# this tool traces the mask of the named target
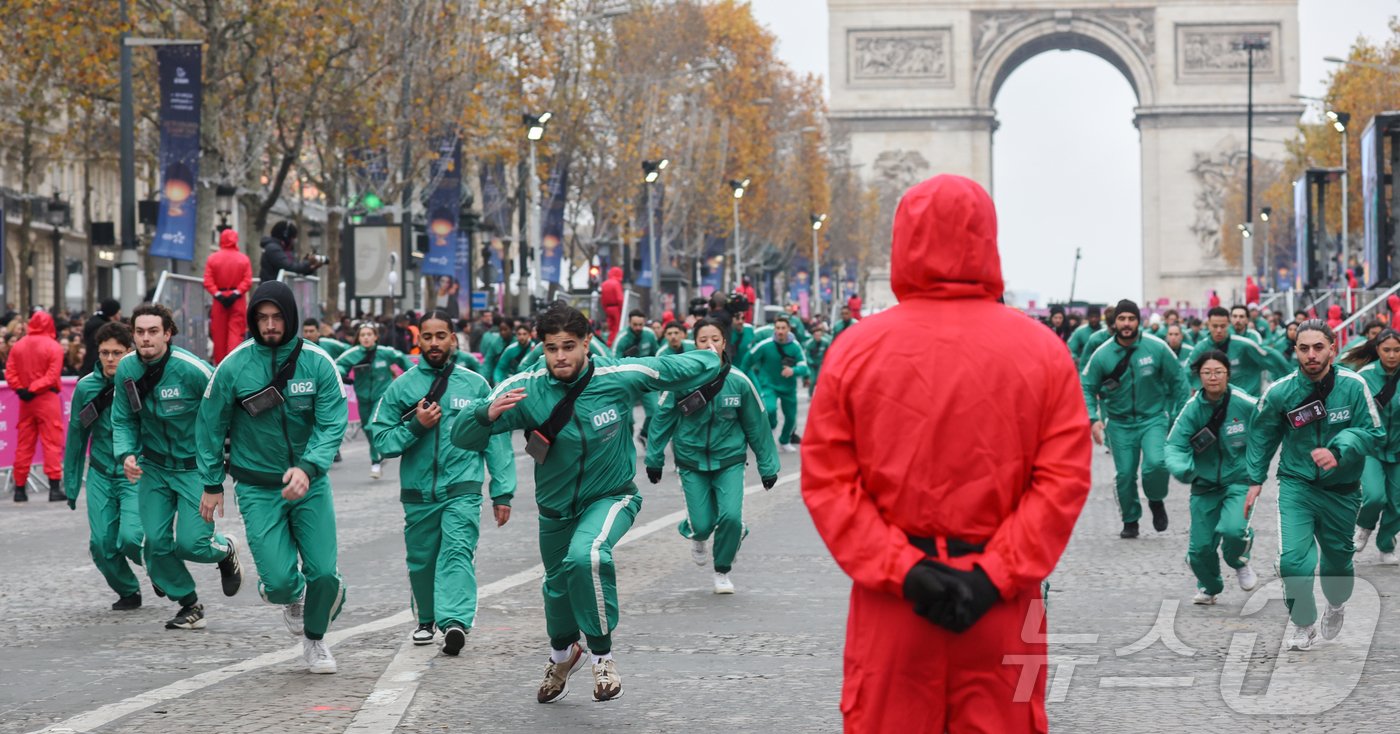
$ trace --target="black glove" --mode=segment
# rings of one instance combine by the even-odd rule
[[[1001,598],[999,592],[982,569],[976,566],[970,571],[957,570],[937,562],[926,561],[919,564],[928,563],[948,593],[953,602],[931,615],[923,615],[949,631],[960,633],[970,628]]]
[[[648,466],[646,469],[646,474],[651,484],[658,484],[662,477],[663,471],[662,469]]]
[[[954,605],[953,590],[949,588],[947,581],[937,570],[941,565],[925,560],[915,565],[907,574],[903,583],[902,591],[904,598],[913,604],[915,613],[937,624],[942,624],[939,620],[948,618]]]
[[[760,478],[765,491],[771,489],[776,483],[778,478],[775,474],[771,476],[766,476]]]
[[[13,391],[23,401],[27,402],[31,400],[35,397],[35,394],[24,388],[18,388]]]
[[[215,299],[225,307],[227,308],[231,308],[237,300],[237,296],[230,292],[228,293],[221,293],[215,296]]]

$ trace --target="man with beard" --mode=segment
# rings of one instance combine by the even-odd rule
[[[259,593],[266,602],[282,606],[287,631],[303,641],[303,660],[311,673],[335,674],[337,666],[323,637],[343,605],[345,589],[337,567],[336,525],[331,486],[327,474],[348,422],[346,391],[332,359],[324,350],[298,336],[297,306],[290,288],[279,281],[260,283],[250,298],[253,337],[232,351],[219,366],[203,394],[197,434],[199,473],[204,489],[199,510],[206,522],[223,515],[224,435],[232,439],[227,471],[234,479],[238,506],[247,528],[249,544],[259,575]]]
[[[631,525],[642,503],[635,482],[636,448],[632,438],[632,405],[644,394],[661,390],[693,391],[718,377],[721,358],[709,349],[663,357],[629,359],[591,358],[588,343],[592,336],[587,319],[574,308],[556,302],[540,316],[537,329],[545,347],[544,365],[506,380],[451,428],[453,443],[477,453],[489,449],[491,436],[522,428],[527,434],[527,451],[535,461],[534,475],[539,518],[539,544],[545,571],[543,590],[551,657],[536,698],[541,704],[557,701],[567,693],[568,677],[585,663],[585,651],[579,644],[581,632],[592,654],[595,701],[619,698],[623,687],[610,651],[619,616],[613,548]]]
[[[1084,359],[1088,356],[1084,351],[1090,337],[1104,328],[1101,318],[1102,312],[1098,306],[1089,306],[1086,311],[1085,322],[1078,327],[1072,333],[1067,343],[1071,354],[1075,361],[1077,368],[1082,369]]]
[[[1234,335],[1245,337],[1258,344],[1263,344],[1263,339],[1259,332],[1253,328],[1252,320],[1247,307],[1242,305],[1233,305],[1228,313],[1231,329]]]
[[[1289,370],[1286,361],[1281,354],[1233,331],[1231,314],[1222,307],[1214,307],[1208,313],[1207,320],[1208,338],[1199,341],[1187,361],[1193,365],[1211,350],[1223,352],[1230,358],[1230,384],[1253,396],[1262,393],[1264,372],[1268,372],[1272,376],[1281,376]],[[1199,386],[1198,379],[1191,374],[1192,387]]]
[[[216,533],[212,518],[204,517],[200,510],[202,484],[192,438],[196,435],[199,404],[213,372],[209,365],[188,352],[170,343],[177,330],[170,310],[162,304],[138,306],[133,312],[133,330],[136,352],[121,359],[113,379],[119,394],[113,399],[113,455],[122,462],[127,481],[139,483],[139,507],[146,546],[146,567],[158,592],[181,604],[179,612],[164,625],[168,629],[203,629],[206,625],[203,605],[199,603],[195,583],[184,562],[219,564],[223,594],[233,597],[241,587],[241,567],[235,537]],[[223,432],[216,435],[222,465]]]
[[[1348,369],[1335,369],[1336,337],[1330,326],[1317,319],[1300,324],[1295,347],[1299,368],[1270,386],[1259,402],[1247,453],[1247,481],[1246,516],[1259,496],[1274,454],[1282,446],[1278,467],[1279,571],[1294,632],[1287,640],[1290,650],[1310,650],[1318,639],[1318,611],[1313,592],[1315,568],[1319,571],[1327,608],[1321,620],[1321,638],[1331,640],[1340,633],[1344,618],[1344,605],[1354,591],[1353,532],[1362,499],[1359,488],[1366,457],[1377,453],[1385,432],[1366,380]]]
[[[387,457],[400,456],[400,498],[405,514],[404,535],[413,608],[418,624],[410,639],[415,646],[432,644],[437,630],[443,631],[443,653],[458,656],[474,623],[477,607],[477,586],[474,557],[480,535],[479,520],[486,469],[491,473],[490,495],[497,528],[508,522],[516,484],[514,452],[508,433],[493,435],[485,452],[463,450],[449,440],[454,422],[473,419],[470,411],[492,391],[485,379],[458,363],[450,316],[441,310],[431,310],[420,320],[420,362],[394,382],[374,410],[375,435]]]
[[[1112,341],[1104,343],[1089,358],[1081,374],[1082,389],[1091,424],[1093,440],[1101,446],[1105,441],[1105,426],[1103,418],[1107,418],[1107,439],[1115,464],[1116,497],[1124,525],[1120,538],[1138,538],[1141,509],[1137,487],[1139,465],[1155,531],[1166,531],[1169,521],[1164,503],[1169,479],[1165,463],[1164,448],[1170,424],[1189,396],[1187,382],[1177,358],[1165,341],[1141,333],[1138,304],[1125,298],[1116,306]]]
[[[686,338],[686,325],[679,321],[672,321],[666,325],[663,334],[665,342],[658,351],[658,356],[674,354],[681,354],[692,351],[696,348],[694,341]]]
[[[334,362],[342,379],[348,379],[353,382],[361,424],[368,442],[371,462],[369,477],[379,479],[382,475],[382,456],[377,446],[370,421],[373,409],[395,377],[393,368],[397,367],[402,374],[413,367],[412,363],[404,353],[392,347],[379,344],[379,330],[373,322],[365,321],[359,326],[356,337],[357,345],[347,350]]]

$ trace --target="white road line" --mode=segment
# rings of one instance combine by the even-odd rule
[[[90,731],[165,701],[185,696],[239,675],[297,659],[303,652],[298,644],[190,677],[87,712],[30,733],[35,734],[64,734]],[[433,654],[415,655],[411,645],[403,645],[358,712],[347,731],[365,732],[392,732],[407,709],[417,688],[417,680]],[[415,619],[409,609],[341,631],[327,633],[326,642],[332,646],[352,637],[410,624]],[[480,587],[478,600],[494,596],[543,577],[543,565],[537,565]],[[621,546],[674,525],[684,518],[684,511],[677,511],[652,521],[629,532],[616,546]],[[799,474],[790,474],[778,480],[776,487],[798,481]],[[760,484],[744,488],[746,496],[762,490]],[[425,650],[435,654],[436,646],[425,646]]]
[[[346,734],[392,734],[402,719],[433,656],[420,654],[421,648],[416,648],[410,643],[404,643],[356,714],[347,730]],[[674,526],[685,517],[685,511],[681,510],[665,515],[627,533],[614,547],[619,547]],[[532,568],[501,580],[482,588],[478,596],[483,598],[543,577],[543,565],[537,565]],[[791,474],[781,478],[774,487],[795,482],[799,474]],[[745,487],[746,496],[762,490],[762,484]],[[437,651],[435,646],[426,649]]]

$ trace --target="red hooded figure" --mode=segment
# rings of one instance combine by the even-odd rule
[[[850,308],[853,320],[860,320],[862,316],[861,312],[863,303],[859,295],[853,295],[848,299],[847,306]]]
[[[37,440],[42,440],[44,452],[43,472],[50,481],[50,499],[66,499],[61,481],[64,449],[63,419],[59,396],[64,350],[57,340],[54,322],[50,314],[37,310],[29,321],[27,333],[12,348],[5,366],[5,381],[21,400],[17,430],[18,434],[14,460],[13,475],[17,496],[27,483]]]
[[[1209,308],[1215,308],[1220,307],[1221,301],[1216,291],[1212,290],[1209,297],[1208,302]]]
[[[959,176],[941,175],[909,189],[898,207],[893,225],[892,287],[900,303],[847,332],[828,352],[802,444],[802,493],[819,533],[843,570],[852,577],[841,708],[847,732],[1044,732],[1046,668],[1045,621],[1041,586],[1064,550],[1090,488],[1089,424],[1074,364],[1055,333],[997,302],[1003,291],[993,201],[977,183]],[[941,589],[926,582],[931,574],[949,584]],[[952,602],[947,589],[968,591]]]
[[[1247,276],[1245,290],[1245,300],[1246,304],[1258,304],[1260,301],[1260,288],[1255,282],[1253,276]]]
[[[216,365],[238,344],[242,341],[247,330],[246,319],[246,295],[251,288],[252,276],[250,259],[238,249],[238,234],[233,229],[225,229],[219,236],[219,250],[211,255],[206,262],[203,287],[215,298],[211,310],[211,335],[213,342],[212,362]],[[288,328],[300,329],[300,325],[288,325]]]
[[[609,270],[607,280],[601,285],[600,294],[600,304],[604,312],[606,320],[609,346],[615,341],[619,334],[622,308],[624,299],[623,292],[623,270],[619,267],[613,267]]]

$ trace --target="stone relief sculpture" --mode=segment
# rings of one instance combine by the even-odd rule
[[[1125,9],[1121,10],[1086,11],[1076,11],[1076,18],[1082,13],[1086,20],[1097,21],[1109,27],[1138,49],[1142,56],[1150,62],[1155,58],[1155,40],[1154,11],[1150,9]]]
[[[851,76],[852,80],[907,79],[946,79],[950,77],[949,62],[951,35],[947,29],[929,29],[886,32],[851,31]]]
[[[1265,36],[1269,41],[1268,48],[1254,51],[1254,66],[1256,74],[1277,74],[1275,55],[1277,43],[1277,33],[1274,27],[1242,26],[1203,26],[1177,25],[1178,73],[1183,76],[1201,75],[1242,74],[1248,70],[1249,52],[1237,47],[1245,36]]]
[[[1014,11],[1004,11],[974,12],[972,17],[974,61],[980,62],[1002,38],[1035,23],[1053,18],[1053,13],[1046,11]]]
[[[1155,11],[1150,8],[1130,8],[1126,9],[1079,9],[1070,11],[1070,18],[1104,25],[1139,50],[1145,59],[1152,60],[1155,52]],[[1000,40],[1032,24],[1058,19],[1054,13],[1047,11],[976,11],[972,17],[974,61],[980,61],[990,53]]]
[[[1195,152],[1195,162],[1190,171],[1196,179],[1197,191],[1194,202],[1195,218],[1190,230],[1196,237],[1205,261],[1219,260],[1221,256],[1221,238],[1224,222],[1226,198],[1230,181],[1239,179],[1246,157],[1245,150],[1223,149],[1207,153]]]

